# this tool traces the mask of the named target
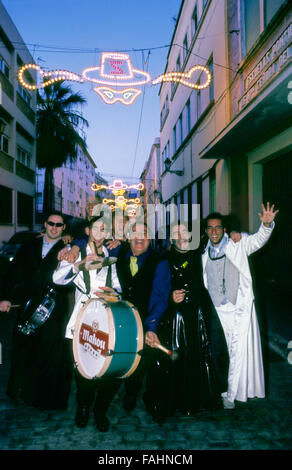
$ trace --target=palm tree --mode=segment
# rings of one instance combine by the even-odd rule
[[[79,134],[80,129],[85,126],[88,127],[88,123],[77,110],[78,106],[86,103],[86,100],[78,93],[74,93],[70,87],[61,82],[57,82],[44,88],[42,94],[38,92],[37,99],[37,164],[39,168],[45,168],[45,176],[44,197],[43,212],[51,211],[54,207],[54,196],[53,173],[54,168],[60,167],[68,160],[73,161],[77,159],[78,145],[82,150],[87,151],[87,146],[85,141]]]

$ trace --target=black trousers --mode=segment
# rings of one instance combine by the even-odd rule
[[[77,387],[77,401],[78,405],[82,406],[86,406],[90,407],[94,403],[94,409],[101,412],[106,413],[112,401],[119,389],[122,383],[122,379],[112,378],[102,378],[89,380],[80,375],[77,370],[75,375]]]
[[[81,406],[90,406],[94,403],[94,409],[105,413],[108,409],[113,399],[119,390],[121,386],[124,382],[126,395],[136,397],[142,388],[145,375],[146,377],[146,385],[145,394],[147,397],[147,403],[151,404],[156,401],[156,397],[160,390],[158,383],[157,378],[161,373],[159,368],[155,367],[157,360],[161,354],[163,359],[165,354],[151,348],[149,348],[146,353],[142,355],[140,362],[137,368],[130,377],[124,379],[112,378],[86,379],[76,370],[77,398],[77,403]],[[149,381],[149,366],[151,369],[150,375],[151,379]],[[155,377],[153,381],[153,373]]]
[[[141,389],[143,384],[143,380],[146,373],[147,368],[146,365],[146,359],[144,355],[143,354],[140,361],[135,371],[132,373],[130,377],[124,379],[126,394],[132,396],[137,397],[138,394]]]

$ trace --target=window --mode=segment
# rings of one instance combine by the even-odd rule
[[[177,211],[178,219],[179,220],[181,216],[181,210],[180,212],[181,206],[180,208],[181,202],[181,200],[180,193],[177,193],[176,198]]]
[[[192,39],[196,33],[198,24],[198,18],[197,9],[197,5],[196,5],[193,11],[192,17],[191,20],[191,33]]]
[[[265,0],[264,5],[264,22],[265,26],[269,23],[277,11],[285,1],[286,0]]]
[[[162,171],[164,172],[166,168],[165,169],[165,165],[164,163],[167,158],[169,158],[169,151],[170,145],[169,141],[168,141],[162,153]]]
[[[179,55],[176,62],[176,71],[179,72],[181,71],[181,60],[180,55]]]
[[[17,218],[18,224],[27,225],[29,225],[33,223],[33,199],[31,196],[18,192],[17,195]]]
[[[287,0],[241,0],[241,12],[243,17],[244,33],[244,39],[243,43],[244,47],[244,55],[249,52],[253,45],[257,40],[259,36],[270,22],[279,9],[285,2]]]
[[[209,101],[212,101],[214,98],[214,70],[213,57],[211,57],[207,64],[207,68],[208,68],[210,72],[212,77],[211,82],[208,88],[209,90]]]
[[[201,90],[197,90],[196,97],[196,102],[197,120],[200,117],[201,113]]]
[[[19,94],[28,105],[30,106],[31,101],[31,97],[28,91],[23,88],[20,84],[18,84],[17,89],[17,91]]]
[[[175,125],[173,129],[173,153],[175,153],[177,149],[177,125]]]
[[[164,124],[168,114],[169,110],[169,105],[168,96],[167,94],[165,102],[162,108],[160,115],[160,127],[162,128]]]
[[[183,43],[183,64],[185,61],[189,51],[188,46],[188,38],[186,33]]]
[[[0,214],[0,224],[7,224],[12,223],[12,189],[8,188],[4,186],[0,185],[0,205],[1,209]]]
[[[9,77],[9,67],[5,60],[1,57],[0,58],[0,70],[8,79]]]
[[[41,192],[37,192],[35,197],[36,211],[40,213],[42,212],[43,204],[43,193]]]
[[[186,107],[186,119],[187,129],[187,133],[188,135],[191,130],[191,111],[190,98],[187,102]]]
[[[1,135],[0,136],[0,150],[1,150],[6,153],[9,153],[9,140],[7,136],[3,134]]]
[[[245,47],[247,53],[256,41],[260,33],[260,5],[259,0],[244,0],[244,11],[245,33]]]
[[[182,114],[181,114],[178,121],[178,128],[179,126],[178,135],[179,133],[178,138],[179,145],[182,144],[183,140],[183,118]]]
[[[75,185],[74,181],[70,180],[69,184],[69,188],[71,193],[74,193],[75,189]]]
[[[24,165],[29,168],[31,167],[32,156],[30,153],[18,146],[17,149],[17,160]]]

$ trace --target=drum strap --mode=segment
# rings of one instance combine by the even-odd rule
[[[108,287],[112,287],[112,266],[111,263],[108,267],[106,282],[106,286]]]
[[[89,271],[85,270],[84,269],[83,274],[84,281],[86,288],[86,294],[88,295],[90,292],[90,276]],[[82,260],[86,258],[87,253],[86,252],[86,247],[82,247],[81,250],[81,258]]]
[[[83,272],[83,276],[86,288],[86,294],[88,295],[90,292],[90,276],[89,271],[85,270]],[[108,268],[106,282],[106,286],[108,287],[112,287],[112,265],[109,265]],[[86,256],[86,247],[82,247],[81,250],[81,259],[84,259]]]

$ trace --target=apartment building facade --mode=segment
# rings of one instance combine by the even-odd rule
[[[143,203],[146,208],[148,204],[159,204],[161,199],[160,188],[160,179],[162,171],[162,168],[160,156],[160,139],[156,138],[153,143],[151,148],[150,153],[140,178],[142,183],[144,184],[143,197]]]
[[[292,224],[290,215],[292,210],[292,102],[290,93],[292,88],[292,4],[286,0],[228,0],[227,5],[227,22],[229,31],[236,31],[228,36],[228,43],[230,74],[229,80],[230,102],[230,121],[226,127],[200,154],[200,158],[205,159],[221,158],[227,163],[228,171],[230,205],[231,211],[240,217],[243,228],[253,232],[257,230],[259,222],[258,213],[261,209],[261,203],[272,202],[280,210],[272,240],[260,255],[262,268],[284,283],[291,279],[292,255],[291,241],[292,237]]]
[[[79,146],[77,157],[75,161],[68,160],[62,167],[54,169],[54,209],[61,211],[65,215],[77,218],[86,218],[86,202],[92,197],[97,196],[102,199],[108,193],[105,191],[94,191],[94,185],[107,185],[106,181],[96,170],[97,167],[88,152],[84,152]],[[36,208],[39,222],[42,220],[45,173],[45,169],[37,169],[37,181]]]
[[[217,207],[223,212],[228,212],[229,208],[228,189],[227,179],[228,175],[225,162],[214,159],[200,159],[200,153],[220,132],[227,124],[229,119],[228,108],[228,59],[226,33],[226,14],[225,1],[197,0],[182,1],[175,30],[171,41],[165,73],[175,71],[187,73],[193,65],[206,66],[212,75],[212,79],[208,88],[194,89],[175,83],[162,83],[160,90],[160,142],[162,169],[161,182],[162,199],[166,205],[195,204],[200,204],[201,217],[206,216],[210,209]],[[203,85],[206,81],[206,75],[203,71],[194,73],[191,80],[198,85]],[[217,173],[218,182],[223,190],[217,191],[216,178]]]
[[[292,208],[291,180],[292,118],[292,43],[291,28],[292,8],[289,0],[183,0],[172,40],[165,72],[177,70],[186,73],[193,64],[206,65],[212,74],[212,84],[205,89],[195,90],[173,83],[162,83],[160,90],[161,131],[160,140],[162,169],[161,184],[164,204],[201,204],[201,219],[214,210],[227,214],[233,213],[237,216],[242,230],[252,232],[257,230],[262,202],[273,202],[280,210],[271,249],[267,248],[266,265],[270,263],[279,265],[278,274],[282,271],[284,276],[291,272],[292,258],[291,240],[292,228],[289,218]],[[171,171],[180,170],[180,175],[168,171],[165,162],[169,164],[170,159]],[[200,84],[205,77],[200,76],[196,83]]]
[[[23,63],[34,62],[20,35],[0,0],[0,203],[1,207],[0,216],[0,242],[8,240],[16,231],[32,228],[34,224],[35,174],[36,166],[36,147],[35,143],[36,133],[35,127],[36,95],[21,87],[17,79],[17,70]],[[26,79],[36,78],[31,75]]]

